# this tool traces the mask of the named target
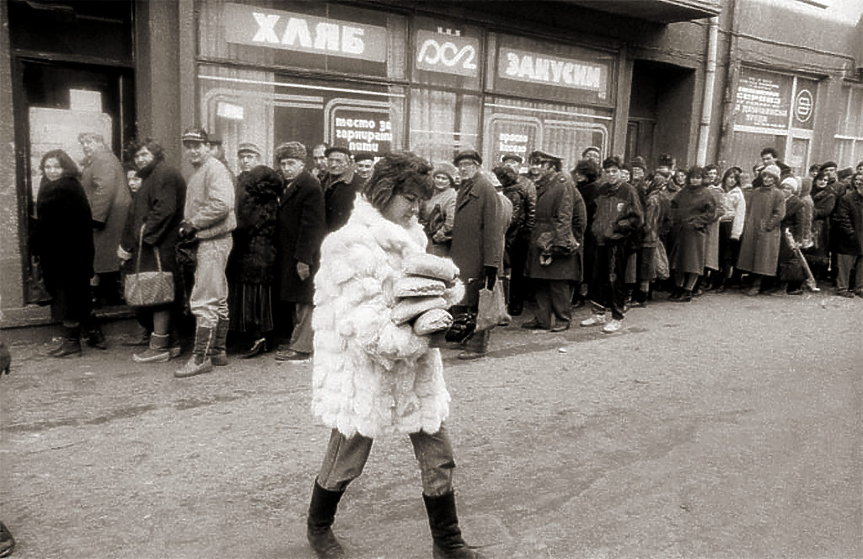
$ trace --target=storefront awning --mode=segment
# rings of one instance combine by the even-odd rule
[[[719,15],[722,9],[722,2],[718,0],[566,0],[568,3],[592,9],[611,13],[632,18],[646,20],[658,23],[669,23],[707,18]]]

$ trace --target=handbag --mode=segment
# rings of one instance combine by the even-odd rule
[[[158,305],[173,302],[174,298],[174,287],[173,274],[162,270],[159,250],[153,246],[157,265],[157,271],[151,272],[141,272],[140,268],[143,245],[143,236],[144,226],[142,226],[139,238],[138,252],[134,274],[129,274],[126,278],[124,289],[124,295],[128,305],[136,307],[142,307]]]

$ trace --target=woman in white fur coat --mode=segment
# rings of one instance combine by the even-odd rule
[[[421,470],[424,499],[434,542],[434,558],[472,558],[480,556],[462,540],[455,508],[452,475],[455,465],[451,446],[444,423],[449,411],[450,397],[444,382],[440,350],[429,347],[428,336],[416,335],[410,323],[397,324],[390,316],[396,303],[392,287],[404,274],[401,267],[405,258],[426,251],[427,237],[417,218],[420,203],[432,196],[431,166],[425,160],[409,153],[386,154],[375,166],[374,173],[355,202],[353,212],[346,225],[328,236],[321,246],[321,266],[315,278],[315,305],[312,322],[314,333],[313,413],[332,429],[324,461],[314,485],[306,531],[311,546],[319,557],[341,557],[344,551],[331,529],[338,504],[349,483],[361,474],[375,437],[392,433],[408,433]],[[444,294],[446,308],[460,301],[465,291],[459,282]]]

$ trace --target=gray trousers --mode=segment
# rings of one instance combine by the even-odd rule
[[[373,439],[356,434],[349,438],[340,433],[337,429],[332,429],[327,449],[317,480],[319,485],[328,491],[344,491],[349,483],[361,475],[372,447]],[[409,435],[421,472],[423,494],[432,497],[441,496],[452,491],[452,479],[455,466],[451,444],[443,424],[436,434],[428,434],[422,431]]]

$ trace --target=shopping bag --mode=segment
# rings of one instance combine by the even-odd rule
[[[149,272],[140,272],[141,255],[143,248],[143,226],[139,241],[135,273],[130,274],[125,278],[124,293],[127,304],[134,307],[145,307],[169,303],[174,300],[174,287],[173,274],[162,270],[161,262],[158,248],[153,246],[157,264],[157,271]]]
[[[487,330],[504,322],[509,322],[511,318],[507,312],[502,282],[497,280],[492,290],[485,288],[480,288],[476,324],[476,331],[480,331]]]
[[[654,254],[654,260],[656,276],[656,279],[660,280],[664,280],[668,279],[670,275],[669,264],[665,248],[662,242],[658,242]]]

